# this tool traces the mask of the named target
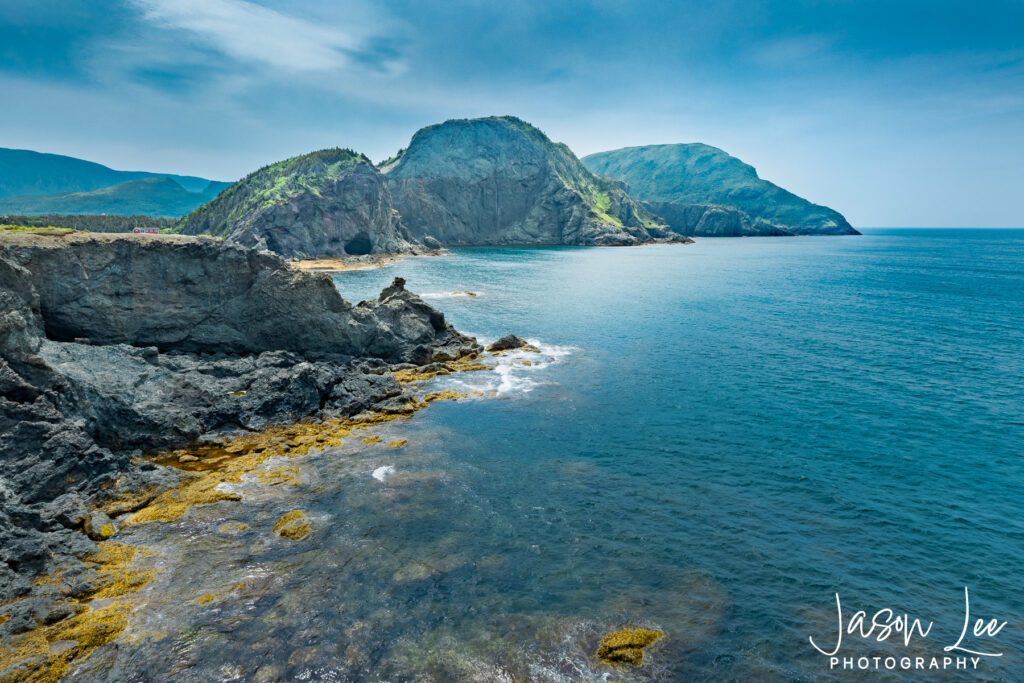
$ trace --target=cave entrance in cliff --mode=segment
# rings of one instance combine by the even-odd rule
[[[366,255],[372,253],[372,244],[368,234],[364,232],[359,234],[344,245],[345,253],[351,255]]]

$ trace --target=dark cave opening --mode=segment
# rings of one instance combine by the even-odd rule
[[[359,234],[344,245],[345,252],[350,255],[366,255],[371,253],[372,249],[372,244],[368,235],[364,232]]]

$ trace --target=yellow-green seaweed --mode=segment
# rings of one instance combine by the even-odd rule
[[[284,514],[277,522],[274,527],[274,533],[292,540],[300,540],[306,536],[311,532],[311,527],[304,512],[299,510],[293,510]]]
[[[609,664],[630,664],[634,666],[642,665],[644,657],[644,649],[662,638],[665,634],[660,630],[637,628],[628,628],[613,632],[604,636],[597,651],[597,655],[600,660]]]

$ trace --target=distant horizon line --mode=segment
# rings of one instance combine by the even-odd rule
[[[854,225],[854,228],[860,230],[1024,230],[1024,225]]]

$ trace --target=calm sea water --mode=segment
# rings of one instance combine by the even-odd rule
[[[441,309],[458,328],[488,341],[511,331],[541,344],[543,354],[513,354],[497,370],[442,379],[429,386],[495,390],[498,397],[436,403],[412,419],[378,428],[382,437],[410,439],[402,451],[354,443],[298,462],[305,484],[289,491],[248,489],[245,501],[197,508],[177,524],[134,527],[125,539],[153,545],[164,570],[150,586],[131,629],[135,642],[96,653],[79,671],[85,679],[279,680],[857,680],[869,674],[832,671],[807,637],[832,650],[836,639],[836,592],[846,616],[888,608],[934,624],[927,638],[876,642],[845,635],[840,656],[950,657],[964,620],[964,586],[969,586],[971,616],[1010,622],[990,643],[968,638],[962,646],[992,652],[974,671],[868,673],[878,680],[1020,680],[1024,674],[1024,520],[1024,231],[950,230],[877,230],[860,237],[699,240],[695,245],[627,248],[459,249],[450,257],[409,259],[375,270],[338,273],[336,286],[349,299],[371,298],[397,274]],[[614,670],[597,664],[592,655],[603,632],[628,625],[655,627],[666,632],[640,669]],[[269,530],[283,510],[308,509],[317,531],[299,544],[273,537]],[[251,524],[241,535],[217,533],[226,519]],[[226,597],[201,607],[192,596],[220,590]]]

